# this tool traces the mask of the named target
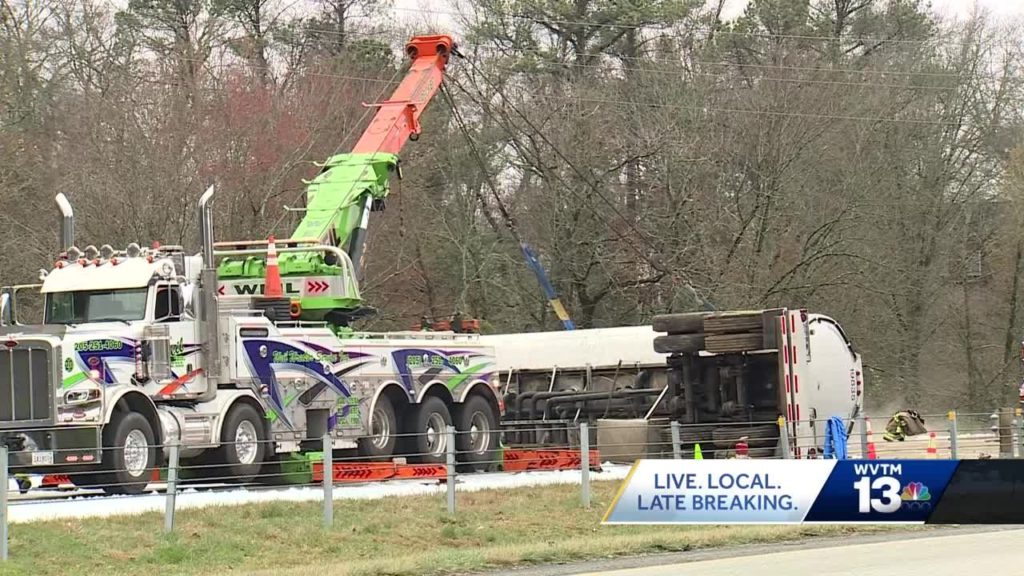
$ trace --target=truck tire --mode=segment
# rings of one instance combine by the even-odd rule
[[[652,329],[656,332],[662,332],[672,334],[682,334],[699,333],[703,331],[704,321],[711,313],[707,312],[691,312],[687,313],[683,313],[656,315],[652,320]]]
[[[115,414],[110,424],[104,429],[103,436],[103,471],[99,476],[103,491],[108,494],[135,495],[143,493],[151,480],[153,471],[158,465],[158,454],[154,431],[145,417],[136,412],[120,412]]]
[[[399,432],[397,415],[394,407],[387,395],[382,393],[377,400],[370,417],[370,432],[371,436],[357,439],[359,454],[363,457],[375,461],[390,460],[395,454],[397,436]]]
[[[500,436],[499,418],[491,404],[483,396],[473,395],[456,409],[456,441],[457,459],[465,463],[465,470],[475,472],[485,472],[497,469],[499,462]]]
[[[409,459],[416,463],[423,463],[440,464],[446,462],[446,427],[452,424],[452,416],[445,403],[440,398],[429,396],[413,408],[412,445],[413,449]]]
[[[764,345],[763,336],[759,333],[747,333],[745,334],[708,334],[705,340],[705,351],[715,354],[747,352],[762,349]]]
[[[748,457],[755,459],[771,459],[775,457],[777,453],[777,447],[761,447],[759,448],[750,448],[748,451]]]
[[[705,338],[704,334],[672,334],[657,336],[654,340],[654,349],[656,353],[663,354],[695,354],[701,351],[705,346]]]
[[[218,481],[236,483],[249,483],[257,476],[265,459],[268,441],[263,418],[257,409],[246,402],[236,402],[229,410],[224,420],[221,430],[221,445],[215,450],[212,458],[216,465],[213,474]]]
[[[709,426],[697,425],[684,425],[680,427],[680,451],[682,459],[693,459],[695,452],[696,445],[701,445],[702,457],[707,458],[712,458],[714,453],[712,438],[713,428]],[[667,444],[669,448],[669,452],[666,457],[671,458],[674,454],[671,449],[672,442],[671,435],[671,428],[664,428],[661,434],[662,441]]]
[[[703,327],[704,331],[710,334],[732,334],[758,331],[759,332],[763,330],[763,318],[760,312],[740,312],[738,313],[727,313],[710,316],[704,320]]]

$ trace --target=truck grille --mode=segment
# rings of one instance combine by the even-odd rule
[[[0,426],[7,427],[11,425],[47,423],[51,421],[53,392],[51,383],[52,363],[52,349],[46,344],[21,343],[12,348],[0,345]]]

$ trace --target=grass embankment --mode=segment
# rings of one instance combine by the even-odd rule
[[[10,526],[10,562],[0,566],[0,575],[81,576],[141,574],[179,575],[232,574],[288,576],[399,575],[439,575],[524,564],[545,563],[775,541],[882,530],[878,527],[740,526],[601,526],[599,521],[620,483],[594,482],[592,509],[579,506],[579,486],[555,486],[458,494],[458,515],[447,517],[444,496],[407,497],[364,501],[338,500],[335,506],[335,527],[328,533],[321,527],[321,503],[279,503],[184,510],[177,514],[175,535],[162,535],[162,515],[153,513],[136,516],[17,524]]]

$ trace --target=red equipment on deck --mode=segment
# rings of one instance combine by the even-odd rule
[[[544,449],[528,449],[506,450],[504,456],[504,471],[513,472],[536,470],[565,470],[580,469],[582,462],[580,450],[550,449]],[[600,458],[598,450],[589,450],[590,469],[600,471]]]
[[[398,479],[445,479],[447,475],[446,464],[406,464],[391,462],[333,462],[333,481],[339,483],[360,483]],[[552,449],[543,449],[527,450],[521,449],[504,450],[503,472],[516,472],[550,470],[578,470],[581,465],[581,455],[579,450]],[[590,469],[596,471],[600,471],[600,458],[598,450],[590,450]],[[323,482],[323,463],[313,463],[313,482]]]
[[[45,488],[55,488],[66,485],[71,485],[73,483],[69,476],[64,474],[57,474],[55,475],[44,475],[41,482],[40,487]]]
[[[357,483],[399,479],[437,479],[446,477],[446,466],[442,464],[435,465],[429,464],[403,464],[392,462],[334,462],[333,467],[333,481],[337,483]],[[313,463],[313,482],[323,482],[323,463]]]

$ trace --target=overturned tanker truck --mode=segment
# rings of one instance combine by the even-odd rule
[[[590,441],[604,460],[629,462],[639,457],[663,457],[673,455],[671,421],[679,422],[682,456],[691,458],[698,443],[704,458],[730,458],[739,440],[748,444],[750,458],[781,457],[779,417],[783,417],[790,455],[803,459],[822,453],[829,419],[840,417],[848,433],[863,404],[863,375],[861,357],[839,324],[829,316],[784,308],[755,311],[669,314],[654,317],[651,325],[481,337],[494,351],[505,408],[502,425],[505,442],[519,446],[579,446],[578,423],[590,423]]]

